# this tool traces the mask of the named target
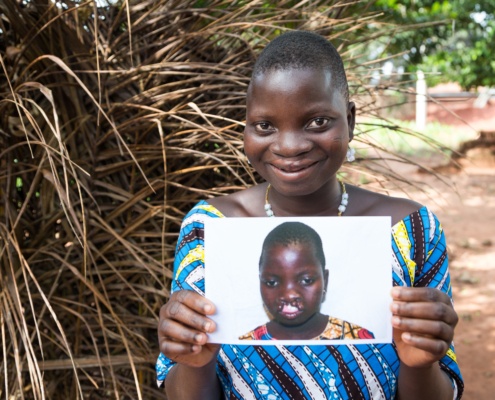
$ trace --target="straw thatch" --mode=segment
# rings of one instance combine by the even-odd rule
[[[106,5],[106,1],[1,0],[0,5],[0,95],[0,192],[2,200],[0,212],[0,332],[1,338],[0,397],[12,399],[124,399],[165,398],[154,384],[153,361],[157,354],[156,329],[159,308],[168,298],[175,241],[182,216],[198,199],[234,191],[258,181],[243,155],[242,142],[245,91],[253,59],[268,40],[286,29],[312,29],[329,37],[340,47],[358,83],[371,67],[359,71],[361,49],[387,29],[375,23],[379,16],[365,14],[369,2],[337,1],[258,1],[120,0]],[[373,115],[373,93],[360,83],[352,89],[363,97],[362,109]],[[372,164],[368,164],[368,173],[373,173]]]

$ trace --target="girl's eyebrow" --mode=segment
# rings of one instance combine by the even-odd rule
[[[339,112],[337,110],[326,103],[317,103],[319,104],[312,105],[306,109],[303,110],[303,118],[310,118],[319,116],[324,117],[331,117]],[[256,106],[246,111],[246,116],[249,116],[250,119],[254,121],[260,121],[265,120],[270,121],[274,119],[278,118],[277,113],[268,110],[269,107],[256,107]]]
[[[320,265],[314,264],[309,264],[299,268],[300,271],[297,272],[297,275],[311,272],[312,274],[314,271],[315,270],[319,270],[321,269]]]

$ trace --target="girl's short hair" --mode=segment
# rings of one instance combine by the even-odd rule
[[[312,32],[304,31],[289,31],[277,37],[268,44],[261,53],[254,66],[252,77],[259,75],[271,70],[285,70],[293,68],[298,69],[309,68],[330,71],[334,83],[337,89],[340,90],[347,102],[349,99],[349,92],[347,79],[342,59],[338,52],[331,42],[322,36]]]
[[[275,245],[280,245],[287,246],[291,244],[306,243],[311,244],[314,248],[316,257],[321,264],[322,269],[324,269],[326,262],[321,239],[318,233],[311,227],[303,223],[294,221],[295,222],[285,222],[279,225],[269,232],[263,243],[261,256],[260,257],[259,266],[261,267],[266,250],[271,248]]]

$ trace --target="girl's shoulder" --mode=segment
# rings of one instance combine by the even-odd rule
[[[208,203],[216,208],[226,217],[261,217],[266,216],[264,209],[264,192],[265,194],[267,184],[260,184],[228,195],[207,199]]]
[[[360,216],[390,216],[392,219],[392,225],[394,225],[406,217],[422,208],[423,205],[415,201],[405,198],[394,197],[349,185],[347,189],[349,193],[349,203],[347,215]]]
[[[394,197],[379,193],[374,192],[358,187],[351,185],[346,185],[347,192],[349,193],[349,202],[345,215],[348,216],[391,216],[393,225],[424,206],[410,199]],[[263,183],[228,195],[212,198],[207,200],[208,204],[214,207],[226,217],[265,217],[264,202],[267,183]]]

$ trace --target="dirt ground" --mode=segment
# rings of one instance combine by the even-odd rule
[[[465,399],[495,399],[495,251],[495,169],[488,170],[466,170],[466,176],[455,177],[462,200],[453,201],[453,206],[438,212],[447,234],[449,243],[452,275],[453,279],[455,306],[460,318],[455,340],[460,365],[465,379]]]
[[[459,364],[465,380],[465,390],[463,399],[472,400],[495,399],[495,185],[495,169],[466,168],[463,172],[449,176],[456,185],[457,193],[445,190],[439,198],[438,204],[432,203],[430,199],[421,199],[421,195],[415,198],[426,204],[436,213],[444,228],[447,237],[455,307],[460,319],[456,331],[454,340]]]
[[[455,307],[460,319],[456,329],[454,341],[459,364],[465,380],[464,400],[495,399],[495,151],[495,146],[476,150],[469,154],[470,159],[463,162],[464,168],[460,171],[446,169],[446,177],[455,187],[455,191],[440,183],[433,176],[419,174],[414,170],[409,171],[409,177],[417,181],[422,181],[437,189],[428,193],[416,192],[411,198],[429,206],[437,215],[445,230],[448,246]],[[493,99],[484,109],[475,109],[467,101],[462,104],[451,104],[448,108],[455,111],[464,121],[460,122],[440,106],[429,106],[428,120],[453,125],[465,130],[467,125],[479,131],[484,130],[493,131],[495,124],[495,103]]]
[[[445,229],[450,253],[451,269],[455,307],[461,319],[456,330],[455,343],[458,359],[465,381],[464,400],[481,399],[495,399],[495,151],[495,146],[469,152],[470,160],[464,163],[464,168],[462,172],[450,175],[457,188],[458,196],[449,193],[444,207],[439,207],[436,211]],[[492,99],[484,108],[471,107],[469,102],[452,103],[448,109],[452,109],[469,125],[477,130],[493,131],[495,124],[495,103]],[[445,113],[445,109],[429,106],[429,119],[445,123],[457,124],[459,130],[466,126]]]
[[[443,226],[447,241],[455,307],[460,319],[455,331],[454,343],[458,360],[465,382],[464,400],[482,400],[495,399],[495,167],[481,168],[470,165],[459,171],[450,168],[443,172],[443,179],[449,184],[444,184],[432,175],[418,173],[417,168],[397,163],[393,168],[401,168],[401,174],[409,180],[422,184],[422,190],[411,190],[409,185],[404,185],[408,197],[425,205],[436,214]],[[397,189],[389,188],[388,194],[404,198],[404,193]],[[423,165],[435,165],[434,161],[419,158]]]
[[[429,186],[432,190],[408,192],[409,197],[426,205],[437,215],[444,228],[448,246],[455,307],[459,317],[454,340],[458,361],[465,381],[464,400],[482,400],[495,399],[495,146],[492,142],[490,146],[485,146],[468,152],[468,157],[462,161],[463,168],[457,171],[452,168],[440,168],[448,185],[443,184],[433,176],[428,174],[421,174],[414,168],[402,171],[402,175],[410,181],[422,182]],[[493,99],[482,108],[474,108],[474,99],[428,105],[428,121],[434,121],[449,125],[455,129],[468,129],[472,131],[493,131],[495,124],[495,100]],[[418,162],[435,168],[444,163],[418,156]],[[391,191],[391,194],[403,196],[403,193]],[[439,89],[448,92],[453,89],[449,87]],[[405,169],[404,165],[397,164],[397,168]]]

